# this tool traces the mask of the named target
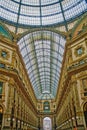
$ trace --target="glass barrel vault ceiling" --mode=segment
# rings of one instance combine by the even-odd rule
[[[65,25],[67,21],[70,21],[75,18],[79,16],[85,12],[87,11],[87,0],[0,0],[0,19],[7,21],[8,21],[17,25],[28,26],[47,26],[55,24],[59,24],[64,23]]]
[[[19,47],[27,69],[29,77],[33,87],[35,94],[38,100],[39,99],[51,99],[55,98],[58,86],[58,83],[60,75],[62,63],[63,56],[65,45],[65,40],[61,35],[48,31],[38,31],[25,35],[18,43]]]

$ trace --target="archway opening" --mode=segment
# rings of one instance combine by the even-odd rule
[[[84,113],[85,120],[86,126],[87,128],[87,101],[84,105],[83,109]]]
[[[51,118],[47,117],[46,116],[43,120],[43,130],[52,130],[52,123]]]

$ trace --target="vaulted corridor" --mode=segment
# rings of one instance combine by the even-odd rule
[[[0,0],[0,130],[87,130],[87,0]]]

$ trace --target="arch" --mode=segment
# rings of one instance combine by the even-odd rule
[[[84,27],[85,25],[87,29],[87,13],[83,15],[77,22],[74,26],[71,32],[71,36],[72,38],[77,36],[78,35],[83,31],[84,31],[85,28]]]
[[[19,36],[17,40],[19,41],[20,39],[29,34],[31,34],[35,32],[42,31],[49,31],[60,35],[64,38],[66,38],[67,34],[64,32],[62,32],[58,30],[50,28],[46,29],[48,28],[41,28],[43,29],[39,28],[35,28],[33,29],[29,29],[28,31],[24,32],[21,34]]]
[[[62,64],[63,55],[66,41],[64,37],[57,33],[56,33],[49,31],[42,30],[40,31],[35,31],[31,33],[29,33],[20,39],[17,44],[18,44],[19,48],[25,64],[26,66],[27,71],[28,69],[28,74],[31,82],[33,86],[35,94],[37,99],[45,99],[43,100],[49,99],[53,99],[55,96],[56,95],[59,78],[60,73]],[[49,80],[48,78],[48,74],[50,78]],[[52,67],[53,69],[55,71],[52,71]],[[55,83],[56,81],[56,85],[55,87]],[[43,76],[42,74],[43,71]],[[56,79],[57,76],[57,81]],[[51,82],[53,81],[54,83]],[[44,78],[45,76],[46,78]],[[44,85],[43,83],[44,81]]]
[[[50,117],[45,117],[43,120],[43,130],[52,130],[52,121]]]
[[[11,40],[13,39],[13,37],[9,30],[4,24],[0,22],[0,35],[1,35]]]

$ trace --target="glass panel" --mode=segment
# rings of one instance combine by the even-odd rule
[[[61,12],[60,4],[55,4],[48,6],[44,6],[40,9],[42,9],[42,14],[43,16],[48,15],[52,15],[53,13],[53,15],[59,12]]]
[[[87,4],[85,4],[85,1],[79,2],[81,0],[76,1],[74,4],[73,2],[73,7],[71,4],[71,7],[67,10],[66,10],[64,14],[65,14],[65,18],[67,19],[74,18],[74,17],[79,15],[80,14],[86,9],[87,9]],[[75,3],[76,3],[76,4],[75,5]]]
[[[28,5],[39,5],[39,0],[22,0],[22,3]]]
[[[22,17],[20,14],[19,22],[20,24],[27,25],[40,25],[40,18],[38,17],[28,17],[23,15]]]
[[[52,4],[60,1],[58,0],[52,0],[54,1],[50,0],[42,0],[41,3],[41,5],[47,5]]]
[[[20,10],[21,14],[26,15],[29,17],[30,15],[30,17],[35,16],[40,16],[40,11],[39,7],[24,6],[22,4],[21,8],[21,12]]]

